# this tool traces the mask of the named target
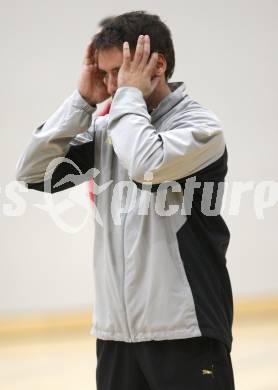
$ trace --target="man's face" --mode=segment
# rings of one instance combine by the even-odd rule
[[[118,72],[123,62],[123,56],[122,51],[118,48],[115,47],[107,49],[101,50],[98,53],[98,67],[103,74],[103,81],[106,86],[108,93],[113,97],[117,89],[117,82]]]

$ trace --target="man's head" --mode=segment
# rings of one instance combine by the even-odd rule
[[[172,76],[175,64],[175,54],[170,30],[160,19],[157,15],[152,15],[142,11],[136,11],[123,14],[112,18],[105,24],[100,32],[95,36],[93,44],[94,48],[98,51],[99,55],[98,65],[104,72],[106,78],[105,81],[109,93],[113,95],[117,88],[117,73],[122,63],[122,50],[124,41],[128,41],[132,54],[135,51],[139,35],[149,35],[151,48],[151,53],[158,52],[159,56],[158,65],[158,72],[162,72],[166,82]]]

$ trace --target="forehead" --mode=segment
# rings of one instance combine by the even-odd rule
[[[98,55],[98,65],[99,69],[107,71],[121,66],[123,61],[123,56],[122,51],[118,48],[114,47],[112,48],[99,50]]]

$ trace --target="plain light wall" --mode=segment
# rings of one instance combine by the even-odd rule
[[[85,223],[81,229],[72,235],[63,231],[46,211],[45,195],[34,191],[18,193],[26,204],[22,215],[16,217],[6,216],[9,207],[15,207],[16,197],[12,202],[6,192],[11,182],[15,180],[15,166],[20,154],[29,141],[33,130],[50,116],[76,87],[85,46],[93,34],[100,18],[132,10],[142,9],[159,14],[172,30],[176,53],[176,69],[171,81],[184,81],[188,92],[195,100],[213,110],[222,121],[229,154],[229,167],[227,197],[234,181],[253,181],[253,190],[243,195],[239,216],[230,216],[228,206],[222,213],[231,232],[231,241],[227,256],[228,265],[235,298],[252,298],[278,295],[277,226],[278,208],[277,203],[264,212],[264,219],[258,220],[253,206],[256,186],[262,181],[278,182],[277,163],[278,129],[277,123],[278,73],[278,4],[277,0],[255,1],[234,1],[230,3],[219,1],[151,1],[128,1],[108,2],[39,0],[1,2],[0,40],[1,44],[1,183],[1,212],[0,315],[81,310],[92,306],[93,298],[92,271],[93,223],[87,192],[87,184],[51,197],[53,205],[66,208],[61,215],[63,220],[73,227]]]

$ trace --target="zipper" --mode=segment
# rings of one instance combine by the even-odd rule
[[[126,323],[130,342],[134,341],[132,336],[131,333],[128,317],[127,310],[126,298],[125,293],[125,275],[126,277],[125,270],[125,263],[126,259],[125,252],[125,226],[126,218],[128,213],[124,213],[122,222],[123,230],[123,251],[124,255],[123,268],[123,292],[122,294],[123,298],[123,302],[125,314]]]

